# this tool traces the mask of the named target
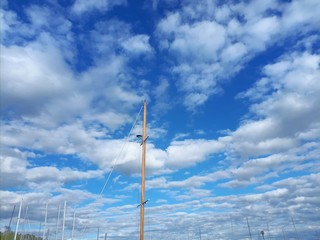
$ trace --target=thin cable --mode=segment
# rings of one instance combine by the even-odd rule
[[[125,142],[116,158],[115,158],[110,171],[105,183],[99,195],[100,198],[103,193],[107,185],[112,174],[114,170],[114,167],[118,159],[122,153],[124,149],[128,142],[129,136],[130,136],[133,129],[134,128],[139,117],[142,109],[143,109],[143,107],[142,105],[139,111],[132,127],[127,137],[127,141]]]

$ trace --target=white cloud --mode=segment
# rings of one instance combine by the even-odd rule
[[[23,189],[27,189],[31,188],[35,191],[41,190],[39,191],[49,192],[53,190],[58,187],[63,186],[64,184],[78,180],[84,180],[101,177],[103,173],[101,170],[91,171],[82,172],[74,169],[67,168],[59,169],[55,167],[51,166],[32,166],[27,159],[27,157],[32,158],[36,157],[35,154],[28,153],[22,152],[16,149],[14,150],[6,149],[1,157],[1,184],[2,188],[17,187]]]
[[[153,52],[153,50],[149,43],[149,36],[145,35],[137,35],[125,40],[122,44],[123,48],[128,52],[136,55],[145,54],[149,54]]]
[[[180,23],[180,14],[178,13],[174,13],[169,15],[168,16],[160,21],[157,27],[159,32],[162,33],[166,34],[170,34],[174,33],[175,30],[179,27]]]
[[[161,78],[158,85],[154,87],[153,93],[155,100],[154,104],[152,110],[153,108],[154,115],[164,114],[173,107],[172,105],[172,101],[170,101],[169,91],[171,86],[168,80],[164,78]]]
[[[107,58],[101,56],[102,46],[109,46],[108,42],[116,44],[118,38],[122,38],[123,43],[131,39],[142,42],[146,48],[135,49],[136,53],[150,50],[146,44],[147,35],[131,35],[129,27],[121,22],[115,22],[125,31],[114,37],[115,26],[109,24],[109,30],[103,30],[107,23],[97,24],[96,29],[90,36],[94,41],[98,39],[101,43],[96,45],[98,51],[92,54],[95,62],[94,66],[88,66],[80,73],[74,72],[74,68],[77,64],[72,57],[78,52],[70,54],[74,50],[72,46],[74,39],[70,34],[70,22],[60,15],[52,13],[46,8],[32,6],[26,9],[32,24],[20,23],[17,18],[6,18],[8,37],[12,34],[12,30],[17,24],[15,37],[9,44],[1,45],[1,99],[5,104],[1,105],[3,111],[13,117],[23,119],[40,127],[52,127],[57,126],[61,123],[68,123],[81,116],[86,123],[100,122],[109,129],[114,130],[131,120],[126,113],[144,98],[137,92],[144,88],[138,90],[131,87],[132,82],[127,70],[127,60],[116,54],[112,46],[106,51],[112,51]],[[15,39],[24,34],[25,27],[37,34],[32,41],[27,41],[22,45],[15,45]],[[61,28],[53,30],[53,24],[58,24]],[[34,17],[38,12],[42,16],[38,19]],[[44,21],[47,17],[56,21]],[[119,103],[122,107],[119,113]],[[50,32],[45,29],[49,28]]]
[[[252,49],[250,50],[259,51],[264,50],[268,43],[271,42],[272,38],[277,34],[278,34],[280,29],[279,24],[279,20],[277,17],[274,16],[270,17],[263,18],[253,23],[248,23],[246,26],[247,30],[246,35],[244,40],[246,43],[246,45],[251,47]]]
[[[230,19],[231,11],[230,7],[226,5],[222,5],[221,7],[217,7],[214,12],[215,16],[215,19],[218,21],[216,22],[224,23],[228,21]]]
[[[191,93],[187,95],[184,101],[184,103],[188,110],[189,109],[194,109],[196,105],[197,106],[201,105],[207,101],[208,97],[206,94],[200,93]]]
[[[259,4],[255,2],[216,6],[211,6],[207,3],[202,5],[191,3],[186,3],[181,10],[173,11],[160,21],[157,27],[157,34],[160,48],[169,52],[174,62],[173,71],[175,75],[177,88],[185,94],[183,103],[190,111],[206,103],[211,96],[219,91],[220,83],[231,77],[241,69],[245,63],[267,48],[288,38],[293,37],[294,31],[297,27],[304,29],[301,34],[306,37],[309,32],[317,29],[318,15],[314,12],[318,5],[316,1],[305,3],[301,1],[296,1],[280,4],[272,0]],[[202,82],[207,82],[207,87],[201,88]],[[306,17],[305,11],[310,13]]]
[[[53,33],[53,29],[55,34],[61,34],[59,37],[60,40],[63,39],[62,33],[68,36],[72,35],[71,32],[72,23],[63,16],[58,14],[57,14],[49,8],[40,7],[35,5],[34,5],[27,7],[26,12],[31,22],[32,29],[33,28],[39,30],[37,31],[45,30]]]
[[[202,139],[197,140],[192,140],[176,141],[172,142],[170,146],[167,148],[168,156],[168,163],[167,161],[168,166],[177,167],[179,168],[191,166],[197,163],[202,161],[207,158],[212,154],[220,152],[223,148],[223,144],[222,144],[217,141],[210,141]]]
[[[224,45],[225,39],[225,28],[215,22],[203,21],[197,23],[193,25],[181,25],[177,27],[173,33],[175,38],[170,45],[169,49],[176,53],[178,56],[178,58],[187,59],[194,61],[200,60],[203,61],[208,61],[216,58],[217,52]]]
[[[11,11],[6,11],[2,8],[0,9],[1,25],[1,33],[3,38],[4,38],[6,34],[10,31],[10,26],[13,26],[18,24],[17,16],[16,13],[15,13]]]
[[[73,12],[77,14],[81,14],[95,10],[98,11],[107,11],[118,5],[122,5],[126,4],[126,1],[124,0],[108,1],[110,0],[99,0],[101,1],[95,0],[90,0],[86,1],[76,0],[73,4],[71,9],[72,9]]]
[[[45,202],[50,201],[49,224],[54,229],[58,205],[68,200],[67,228],[71,228],[73,207],[77,206],[77,216],[78,230],[85,225],[94,229],[104,223],[108,226],[108,235],[135,236],[136,203],[130,199],[140,184],[133,181],[127,185],[114,181],[122,186],[115,190],[129,195],[116,195],[112,198],[105,198],[81,189],[82,183],[100,178],[108,171],[124,143],[123,135],[132,119],[129,114],[142,99],[143,93],[150,85],[137,81],[129,65],[131,58],[152,53],[150,37],[142,33],[135,36],[129,24],[117,20],[100,22],[79,37],[68,33],[77,25],[48,8],[26,7],[26,16],[31,23],[23,23],[15,13],[7,11],[2,12],[4,40],[1,52],[1,96],[10,107],[5,108],[1,131],[1,185],[2,189],[19,188],[16,192],[1,190],[1,213],[5,214],[5,222],[9,220],[12,208],[8,203],[18,204],[22,196],[29,205],[31,215],[36,224],[43,220]],[[147,209],[150,223],[148,227],[154,238],[166,238],[175,237],[174,232],[181,237],[199,237],[199,229],[192,226],[201,226],[202,235],[233,239],[247,238],[245,216],[255,220],[252,227],[255,231],[264,229],[266,216],[277,221],[269,222],[273,236],[281,236],[278,226],[285,225],[292,216],[299,220],[301,232],[308,231],[309,235],[316,229],[318,220],[319,170],[319,138],[320,134],[319,111],[319,54],[312,52],[312,46],[318,38],[307,37],[295,47],[308,47],[305,53],[294,52],[284,55],[274,63],[270,63],[263,68],[263,77],[241,96],[249,100],[251,111],[234,131],[225,131],[227,135],[216,140],[198,139],[185,139],[187,135],[179,135],[163,149],[156,146],[158,136],[165,136],[169,128],[161,127],[156,128],[154,121],[149,125],[151,138],[147,145],[147,188],[151,203]],[[301,36],[319,24],[319,18],[316,12],[319,5],[316,1],[293,1],[285,3],[269,1],[217,6],[209,1],[203,4],[196,2],[182,3],[182,9],[169,14],[158,25],[156,34],[159,41],[160,54],[170,52],[167,63],[175,63],[168,68],[175,76],[177,89],[184,94],[182,102],[190,111],[204,104],[211,96],[219,91],[220,83],[234,74],[249,60],[265,48],[288,37],[294,37],[296,32]],[[131,139],[115,165],[115,171],[136,177],[139,173],[140,144]],[[80,15],[94,10],[107,11],[120,2],[94,1],[80,2],[75,0],[72,11]],[[157,101],[165,101],[158,109],[168,109],[168,92],[172,86],[169,77],[164,76],[152,93]],[[183,168],[188,168],[204,162],[210,166],[216,155],[220,162],[214,164],[203,172],[194,173],[194,169],[186,169],[190,174],[175,176],[170,174]],[[87,47],[86,66],[80,68],[74,58],[79,52],[71,46],[77,44]],[[90,165],[99,169],[82,171],[80,166],[72,168],[63,167],[65,155],[72,155],[74,162]],[[42,166],[41,157],[58,158],[54,166]],[[224,226],[230,225],[230,217],[238,232],[232,232]],[[63,188],[73,183],[77,184],[77,190]],[[247,194],[248,186],[260,192]],[[295,238],[293,231],[286,229],[288,237]],[[161,190],[160,199],[156,199],[152,194]],[[302,176],[282,179],[291,173]],[[16,107],[15,112],[9,111]]]
[[[253,1],[246,3],[241,2],[237,4],[231,6],[230,8],[237,13],[242,13],[246,21],[252,21],[257,20],[266,15],[266,11],[271,10],[275,11],[276,10],[281,11],[283,6],[274,0],[267,0],[262,3],[260,3]]]
[[[306,1],[296,0],[298,1],[293,1],[287,4],[286,8],[284,8],[283,14],[282,23],[285,29],[289,31],[298,31],[298,33],[302,33],[311,29],[315,27],[320,27],[320,19],[319,14],[317,14],[320,7],[319,1],[315,0]]]
[[[233,139],[236,143],[238,151],[248,155],[255,154],[273,153],[280,150],[290,149],[298,143],[297,135],[314,128],[314,124],[318,124],[320,118],[319,111],[319,97],[320,87],[318,79],[320,78],[319,71],[319,56],[308,53],[293,53],[282,58],[276,63],[265,66],[264,71],[266,76],[256,83],[254,87],[245,92],[243,96],[249,97],[254,103],[251,107],[251,112],[262,119],[242,124],[236,131],[232,133]]]
[[[43,36],[43,38],[48,39],[48,45],[44,47],[42,44],[35,43],[25,47],[13,46],[9,47],[1,46],[1,93],[2,99],[5,103],[4,107],[6,112],[10,111],[9,115],[18,116],[31,116],[38,115],[43,109],[48,104],[55,98],[63,98],[67,96],[68,91],[73,85],[71,79],[73,74],[65,63],[61,53],[48,36]]]
[[[1,178],[0,184],[2,188],[5,187],[11,187],[18,186],[21,184],[25,184],[24,181],[23,177],[25,172],[25,170],[29,165],[28,161],[26,161],[26,157],[23,153],[16,149],[12,150],[6,149],[7,148],[3,148],[1,149],[2,155],[0,158],[1,160],[0,164],[1,168],[0,173],[1,171],[0,180]]]
[[[224,62],[230,62],[239,61],[242,57],[246,55],[247,51],[247,47],[242,43],[236,43],[234,44],[229,46],[225,49],[223,51],[221,54],[221,60]]]

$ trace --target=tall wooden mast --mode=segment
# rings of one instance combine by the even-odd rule
[[[145,174],[146,154],[146,142],[147,138],[146,129],[146,122],[147,108],[146,101],[144,101],[144,105],[143,122],[143,126],[142,145],[142,160],[141,179],[141,193],[140,212],[140,240],[144,240],[144,206],[146,202],[145,201],[144,195],[145,189]]]

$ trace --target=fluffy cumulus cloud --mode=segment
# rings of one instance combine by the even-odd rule
[[[123,45],[123,48],[130,53],[132,52],[133,53],[136,55],[145,54],[143,53],[148,53],[152,52],[152,48],[149,43],[149,37],[146,35],[137,35],[135,36],[125,40],[122,45]]]
[[[2,102],[1,109],[6,116],[3,123],[2,138],[6,146],[19,148],[24,147],[35,150],[57,154],[79,154],[80,158],[92,161],[102,168],[110,167],[111,159],[100,165],[100,150],[96,151],[89,150],[90,146],[95,149],[102,149],[101,144],[106,141],[99,141],[99,137],[107,137],[109,131],[113,131],[133,119],[124,113],[142,100],[137,91],[131,87],[127,71],[127,62],[122,56],[111,52],[115,48],[109,48],[107,52],[114,56],[107,58],[99,57],[99,54],[92,56],[97,65],[86,67],[86,71],[78,72],[74,71],[78,63],[69,53],[77,49],[72,46],[75,39],[70,30],[73,24],[57,12],[53,13],[49,9],[36,6],[31,6],[25,10],[29,23],[21,21],[17,15],[13,12],[2,9],[5,26],[2,30],[4,34],[4,43],[1,47],[1,98]],[[119,32],[119,38],[123,39],[123,48],[128,50],[132,56],[139,54],[147,54],[153,50],[148,43],[148,38],[143,35],[132,35],[126,24],[126,30],[123,34]],[[96,25],[96,32],[88,33],[93,42],[99,39],[100,43],[94,44],[98,52],[103,51],[102,46],[107,45],[110,41],[116,44],[116,40],[113,35],[115,26],[111,24],[109,31],[102,31],[101,27],[106,25],[102,22]],[[83,141],[85,137],[92,143],[85,147]],[[128,44],[132,44],[137,47],[129,49]],[[122,110],[118,111],[119,102],[122,106]],[[25,37],[33,35],[30,40]],[[64,137],[72,135],[72,139]],[[14,31],[14,38],[10,38]],[[118,26],[123,23],[117,22]],[[20,40],[24,42],[18,44]]]
[[[217,141],[210,141],[204,140],[198,139],[200,140],[193,140],[175,141],[169,146],[167,150],[168,154],[168,165],[171,166],[180,168],[183,167],[188,167],[206,159],[212,154],[220,152],[224,145]]]
[[[64,199],[79,205],[84,198],[91,198],[94,202],[97,196],[80,191],[75,194],[84,196],[77,201],[63,189],[70,184],[75,187],[78,183],[82,184],[93,179],[102,179],[104,173],[109,170],[118,152],[112,149],[120,149],[124,142],[121,138],[117,140],[110,140],[110,134],[134,119],[126,113],[143,100],[139,93],[144,87],[132,82],[129,76],[128,59],[123,52],[117,54],[116,47],[102,48],[110,42],[120,47],[132,57],[151,54],[153,50],[146,35],[132,33],[127,25],[123,23],[127,30],[117,36],[113,35],[116,27],[109,23],[110,31],[103,31],[104,22],[97,23],[95,30],[84,33],[80,36],[73,33],[73,22],[57,11],[52,11],[50,3],[48,7],[31,5],[22,10],[26,19],[22,19],[16,12],[9,10],[5,4],[1,10],[1,17],[3,21],[1,52],[1,110],[3,114],[1,132],[1,189],[15,189],[20,191],[11,202],[18,204],[22,194],[32,209],[28,193],[31,189],[44,193],[34,197],[41,201],[54,196],[49,193],[54,191],[57,198],[51,204],[56,204]],[[99,40],[86,58],[91,60],[83,68],[76,42],[86,43],[88,39],[94,42]],[[137,172],[137,167],[130,169],[132,156],[118,161],[118,170],[130,174]],[[100,7],[93,1],[86,7],[75,1],[73,11],[78,14]],[[65,159],[72,155],[75,159],[73,167],[64,166]],[[39,160],[47,158],[54,160],[46,165]],[[11,191],[2,191],[1,197],[12,195]],[[93,166],[91,170],[83,170],[83,165]],[[117,37],[122,39],[121,43],[117,43]],[[12,211],[6,208],[6,213]],[[132,84],[139,87],[134,89]],[[100,56],[108,52],[107,56]],[[120,168],[127,163],[126,167]]]
[[[313,172],[312,165],[317,169],[317,165],[319,140],[318,128],[319,124],[319,55],[307,52],[295,52],[281,57],[276,62],[265,66],[263,70],[264,75],[253,87],[238,96],[248,99],[252,101],[250,117],[251,119],[243,122],[236,131],[230,132],[228,136],[219,138],[224,143],[226,147],[228,157],[232,163],[230,173],[236,178],[223,183],[220,186],[227,187],[235,187],[244,186],[250,184],[256,184],[269,178],[278,177],[281,171],[298,171],[302,169]],[[251,114],[255,115],[256,120],[252,120]],[[243,164],[240,159],[248,159]],[[296,168],[296,164],[300,164],[300,168]]]
[[[65,62],[60,50],[55,45],[55,41],[49,36],[44,34],[40,37],[39,41],[24,47],[17,46],[1,47],[1,68],[2,86],[1,91],[2,99],[5,103],[3,110],[13,116],[38,116],[44,108],[60,97],[61,98],[69,98],[69,94],[68,89],[73,88],[72,73]]]
[[[76,0],[73,4],[71,8],[72,12],[79,15],[90,12],[95,11],[107,11],[113,8],[114,6],[126,4],[126,1],[124,0],[111,1],[107,0],[100,1],[94,0],[85,1],[85,2],[78,0]]]
[[[185,94],[184,104],[188,109],[193,110],[197,107],[202,105],[214,94],[218,92],[221,82],[237,73],[249,61],[255,56],[277,41],[280,42],[289,37],[294,37],[295,29],[305,26],[304,31],[298,33],[302,35],[317,29],[319,17],[313,10],[320,7],[316,1],[305,3],[301,1],[296,1],[285,3],[278,3],[274,1],[265,1],[262,5],[253,2],[227,5],[217,5],[209,2],[200,6],[193,3],[186,4],[182,9],[170,13],[160,21],[157,27],[157,32],[159,40],[159,47],[169,52],[175,61],[175,65],[172,71],[176,79],[177,88]],[[309,11],[308,18],[305,13]]]
[[[302,132],[309,131],[319,124],[319,99],[318,94],[320,90],[319,85],[319,55],[306,52],[301,54],[296,52],[287,56],[283,56],[278,62],[265,66],[264,69],[265,77],[258,81],[253,88],[239,95],[250,98],[253,102],[250,110],[261,119],[257,121],[253,121],[243,124],[238,130],[233,133],[233,138],[242,140],[238,150],[244,151],[248,150],[247,154],[260,154],[255,152],[250,153],[250,149],[246,149],[244,146],[261,145],[261,150],[265,149],[264,153],[273,152],[272,147],[277,152],[276,148],[290,149],[300,140],[298,136],[302,134]],[[258,150],[255,146],[253,149]]]
[[[97,170],[81,171],[67,167],[60,169],[54,166],[38,166],[35,164],[30,162],[30,159],[35,159],[40,156],[30,152],[22,152],[16,148],[14,149],[2,148],[1,165],[1,189],[9,189],[13,187],[22,191],[28,189],[32,189],[37,192],[43,192],[43,195],[48,195],[52,191],[56,191],[67,183],[74,182],[79,180],[83,181],[92,178],[101,178],[103,173],[101,170]],[[19,201],[17,199],[11,202]]]

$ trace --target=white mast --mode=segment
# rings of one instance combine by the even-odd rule
[[[72,240],[74,239],[74,233],[75,219],[75,211],[74,209],[73,221],[72,234],[71,239],[72,237]]]
[[[55,240],[57,240],[58,232],[59,223],[60,217],[60,205],[59,203],[58,214],[56,226]]]
[[[66,210],[66,200],[64,203],[64,213],[63,218],[62,233],[62,240],[64,240],[64,236],[65,224]]]
[[[14,240],[16,240],[17,236],[18,229],[21,215],[22,204],[22,200],[21,198],[20,204],[18,216],[16,228],[14,238]]]
[[[247,224],[250,237],[251,240],[252,240],[252,237],[249,223],[248,218],[247,216],[246,221],[247,219]]]
[[[45,240],[46,224],[47,222],[47,215],[48,207],[48,203],[46,203],[46,207],[45,218],[43,229],[43,235],[42,240]]]

